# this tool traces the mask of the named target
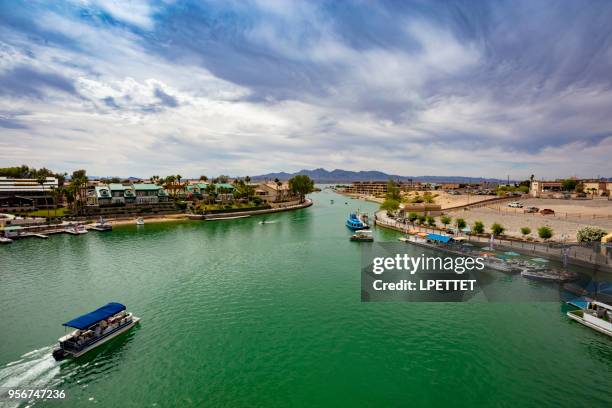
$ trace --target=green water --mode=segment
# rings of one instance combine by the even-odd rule
[[[311,195],[316,204],[308,209],[266,216],[272,224],[259,225],[260,217],[218,222],[193,222],[126,226],[109,233],[92,232],[83,236],[56,235],[47,240],[28,239],[0,248],[0,386],[43,385],[67,390],[68,402],[38,402],[37,406],[197,406],[220,407],[268,406],[511,406],[612,406],[612,340],[567,319],[560,303],[360,303],[360,244],[348,242],[349,231],[343,225],[349,209],[375,210],[371,203],[352,201],[328,191]],[[51,346],[64,332],[61,323],[110,301],[120,301],[143,320],[141,326],[79,359],[56,363],[50,356]],[[499,284],[511,291],[521,278],[498,274]],[[397,233],[377,229],[376,240],[396,241]]]

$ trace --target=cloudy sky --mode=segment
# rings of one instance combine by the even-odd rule
[[[456,175],[498,177],[521,177],[612,176],[612,2],[606,1],[380,1],[181,1],[76,0],[64,2],[0,1],[0,166],[27,164],[66,172],[85,167],[91,175],[148,176],[153,174],[212,175],[247,175],[321,167],[354,170],[379,170],[402,175]]]

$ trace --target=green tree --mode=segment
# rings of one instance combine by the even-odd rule
[[[387,199],[391,199],[396,201],[400,201],[401,199],[400,191],[395,182],[391,179],[389,179],[387,183],[387,190],[386,197]]]
[[[45,206],[47,209],[47,218],[51,217],[50,216],[50,212],[47,199],[47,195],[45,193],[45,188],[46,176],[40,175],[39,174],[36,178],[37,182],[41,187],[45,202]]]
[[[530,234],[531,233],[531,229],[528,227],[523,227],[520,229],[521,233],[524,237]]]
[[[466,228],[467,224],[465,220],[462,218],[457,218],[455,222],[458,229],[461,230],[465,228]]]
[[[440,218],[441,223],[447,226],[452,222],[452,218],[448,216],[445,215],[441,217]]]
[[[399,201],[392,199],[387,198],[381,205],[380,208],[381,209],[386,211],[388,215],[389,215],[398,209],[400,204]]]
[[[576,180],[571,179],[567,179],[562,181],[562,189],[566,191],[574,191],[577,185],[578,184]]]
[[[505,230],[505,229],[502,225],[498,223],[494,223],[491,227],[491,230],[494,235],[497,236],[502,235]]]
[[[289,188],[292,192],[300,197],[300,202],[304,202],[305,195],[311,193],[314,189],[314,182],[309,176],[305,175],[297,175],[289,179],[288,185],[289,183]]]
[[[542,239],[546,240],[551,238],[553,235],[553,229],[547,226],[543,226],[539,228],[538,229],[538,236]]]
[[[577,242],[600,242],[601,240],[607,233],[606,231],[600,228],[596,227],[590,227],[588,226],[581,229],[577,232]]]
[[[76,214],[79,215],[81,212],[85,197],[84,196],[84,190],[87,185],[88,179],[87,180],[86,170],[81,169],[73,172],[71,178],[69,186],[73,196],[74,209]]]
[[[432,216],[427,216],[427,222],[429,226],[434,227],[436,226],[436,222],[434,217]]]
[[[419,224],[422,225],[426,222],[426,216],[424,215],[419,215],[418,218]]]
[[[475,221],[473,225],[473,229],[474,233],[480,234],[484,233],[485,229],[484,225],[482,221]]]
[[[205,175],[201,175],[199,178],[199,180],[204,182],[208,181],[208,177]]]
[[[418,214],[415,212],[410,212],[408,216],[409,221],[412,223],[414,223],[418,218]]]

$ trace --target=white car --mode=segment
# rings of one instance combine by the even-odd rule
[[[523,204],[522,204],[519,202],[513,202],[508,204],[508,207],[513,208],[523,208]]]

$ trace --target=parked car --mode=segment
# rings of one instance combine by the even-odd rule
[[[525,213],[537,213],[539,212],[539,208],[537,207],[529,207],[524,210]]]
[[[554,210],[550,209],[542,209],[540,212],[540,214],[545,215],[553,215],[555,214]]]
[[[522,204],[519,202],[512,202],[508,204],[508,207],[513,208],[523,208],[523,204]]]

